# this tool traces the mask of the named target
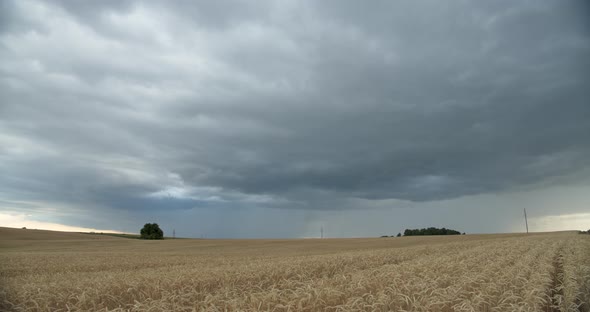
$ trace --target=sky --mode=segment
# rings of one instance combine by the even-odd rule
[[[524,232],[523,208],[527,210],[530,231],[583,230],[590,229],[590,5],[586,1],[288,1],[0,1],[0,6],[0,226],[77,230],[136,232],[147,222],[157,222],[167,235],[215,238],[319,237],[322,226],[326,237],[345,237],[395,235],[407,228],[446,227],[469,233]]]

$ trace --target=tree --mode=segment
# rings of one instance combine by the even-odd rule
[[[397,237],[401,237],[402,235],[403,234],[399,233],[398,232]]]
[[[146,223],[142,229],[140,230],[140,234],[142,239],[163,239],[163,231],[162,231],[157,223]]]

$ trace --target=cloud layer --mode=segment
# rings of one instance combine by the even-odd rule
[[[270,208],[309,211],[360,209],[383,200],[420,203],[526,190],[588,181],[590,164],[590,86],[590,26],[585,2],[515,1],[487,3],[469,2],[374,2],[370,7],[353,1],[185,2],[163,3],[127,1],[74,2],[3,1],[0,8],[0,196],[13,205],[24,202],[49,203],[86,216],[124,214],[131,218],[147,213],[208,209],[215,211]]]

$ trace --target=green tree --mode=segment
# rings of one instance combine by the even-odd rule
[[[398,232],[397,237],[401,237],[402,235],[403,234],[399,233]]]
[[[157,223],[146,223],[142,229],[140,230],[140,234],[142,239],[163,239],[163,231],[162,231]]]

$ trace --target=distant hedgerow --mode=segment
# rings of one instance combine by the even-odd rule
[[[428,227],[430,228],[416,229],[406,229],[404,232],[404,236],[408,236],[429,235],[461,235],[461,232],[454,230],[450,229],[442,228],[441,229],[433,227]]]

